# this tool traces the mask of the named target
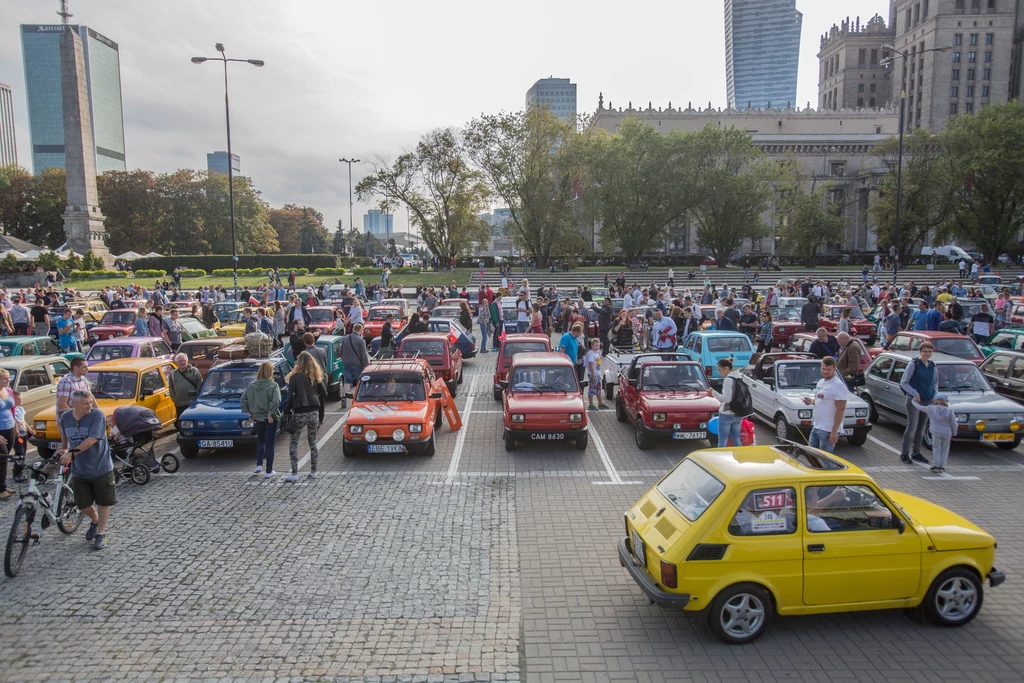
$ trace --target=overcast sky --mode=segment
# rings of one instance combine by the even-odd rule
[[[242,64],[231,67],[232,143],[243,170],[273,207],[291,202],[320,208],[330,229],[341,219],[348,225],[348,176],[338,157],[392,158],[430,128],[462,124],[481,113],[522,109],[526,91],[539,77],[570,77],[578,86],[579,111],[594,111],[599,91],[617,107],[633,104],[726,106],[723,0],[669,3],[638,0],[625,5],[607,0],[585,4],[527,0],[511,3],[447,0],[362,3],[326,0],[178,0],[163,2],[133,0],[71,0],[72,23],[86,24],[119,44],[128,167],[164,172],[182,168],[205,169],[207,152],[225,149],[222,73],[219,64],[192,65],[191,56],[213,56],[215,42],[225,43],[229,57],[264,59],[264,69]],[[14,88],[19,162],[29,168],[31,161],[19,24],[58,23],[58,0],[0,0],[0,80]],[[802,106],[817,100],[817,53],[821,34],[848,15],[866,20],[878,12],[888,18],[888,0],[797,0],[804,17],[798,97]],[[368,206],[357,202],[354,209],[357,228]],[[405,230],[405,211],[398,211],[394,230]],[[370,168],[353,164],[353,183]]]

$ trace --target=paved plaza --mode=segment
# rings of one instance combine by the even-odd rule
[[[81,530],[71,538],[47,528],[17,579],[0,579],[0,681],[99,680],[583,681],[1021,681],[1024,668],[1024,452],[955,444],[946,476],[898,463],[899,427],[880,423],[863,448],[840,443],[839,454],[867,468],[883,485],[920,495],[961,513],[998,537],[997,567],[1007,572],[1007,584],[987,592],[980,617],[962,629],[945,629],[919,624],[898,611],[778,618],[763,638],[747,646],[726,646],[712,639],[700,618],[652,606],[618,563],[614,545],[622,533],[622,513],[680,457],[700,444],[666,444],[642,453],[612,410],[592,414],[592,437],[586,452],[560,445],[503,451],[500,406],[491,395],[492,354],[469,360],[457,400],[466,426],[453,434],[445,424],[435,456],[342,457],[339,424],[346,416],[334,402],[321,432],[320,479],[290,484],[255,476],[253,452],[205,452],[174,475],[160,474],[144,487],[122,483],[105,551],[92,552]],[[0,529],[7,534],[15,501],[0,502]],[[287,442],[278,440],[277,471],[287,469]],[[773,430],[760,425],[758,443],[774,443]],[[164,438],[160,450],[174,449],[173,438]]]

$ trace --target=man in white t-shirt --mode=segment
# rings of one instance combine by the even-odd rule
[[[528,294],[521,292],[516,304],[517,312],[517,332],[524,333],[529,329],[530,321],[530,312],[531,308],[526,298]]]
[[[803,402],[808,405],[814,405],[812,428],[808,442],[809,446],[833,453],[842,427],[844,413],[849,396],[849,391],[844,381],[837,375],[835,358],[826,357],[821,360],[821,369],[822,379],[817,382],[813,397],[804,397]]]

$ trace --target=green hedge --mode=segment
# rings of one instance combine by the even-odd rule
[[[384,270],[380,268],[364,267],[357,267],[352,270],[353,275],[380,275]],[[419,274],[422,270],[418,267],[400,267],[391,270],[391,276],[411,274]]]
[[[346,268],[317,268],[314,274],[317,276],[340,276],[346,274]]]
[[[266,277],[268,273],[268,269],[264,268],[239,268],[237,272],[239,276],[259,276]],[[281,272],[281,278],[283,283],[287,281],[288,274],[294,270],[296,276],[304,276],[309,274],[309,269],[305,268],[296,268]],[[211,275],[218,277],[233,277],[233,270],[230,268],[218,269],[212,271]]]
[[[74,280],[86,280],[116,278],[128,278],[129,274],[123,271],[112,271],[108,270],[90,271],[72,270],[69,279]]]
[[[159,278],[166,277],[167,272],[163,270],[149,269],[143,270],[135,270],[134,273],[135,277],[142,278]]]
[[[300,268],[339,267],[338,258],[331,254],[246,254],[239,255],[237,264],[240,274],[243,269],[266,269],[277,267],[282,271],[282,276],[287,271]],[[142,269],[161,269],[171,272],[178,267],[202,269],[209,272],[219,269],[232,269],[232,259],[231,255],[177,255],[137,259],[134,263],[135,267]]]
[[[205,270],[193,268],[187,268],[178,272],[182,278],[197,277],[206,277],[207,273]]]

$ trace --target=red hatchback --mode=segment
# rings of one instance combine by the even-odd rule
[[[137,314],[135,309],[122,309],[108,311],[104,314],[99,323],[88,332],[92,338],[99,341],[125,336],[130,336],[134,333]]]
[[[963,335],[951,332],[927,331],[901,331],[894,339],[887,350],[892,351],[916,351],[924,341],[931,341],[937,352],[957,357],[971,362],[979,366],[984,362],[985,356],[973,339]],[[884,350],[880,348],[870,350],[872,358],[878,355]]]
[[[867,319],[859,306],[840,304],[838,305],[824,305],[823,312],[818,324],[833,334],[837,333],[841,316],[845,310],[850,310],[851,330],[851,335],[865,341],[870,348],[877,340],[877,325]]]
[[[520,353],[547,352],[552,351],[549,337],[542,334],[509,334],[503,339],[498,355],[493,380],[493,391],[494,399],[498,401],[502,400],[502,389],[501,384],[507,377],[508,370],[515,355]]]
[[[781,347],[785,346],[794,334],[801,332],[805,329],[800,316],[800,309],[796,308],[771,308],[770,312],[772,316],[773,337],[775,346]]]
[[[504,390],[503,409],[505,450],[513,451],[517,440],[536,442],[560,442],[573,441],[577,450],[585,450],[588,444],[588,418],[582,392],[584,386],[578,380],[574,364],[565,354],[554,352],[520,353],[514,357],[506,378],[501,385]]]
[[[397,357],[420,357],[426,360],[436,375],[444,380],[452,397],[456,397],[457,385],[463,382],[463,362],[462,354],[456,343],[452,341],[449,335],[441,333],[419,333],[408,335],[402,340],[397,353]]]
[[[309,331],[319,330],[322,334],[330,334],[334,328],[335,322],[335,314],[338,309],[338,306],[314,306],[306,308],[311,317],[311,323],[307,326]]]

